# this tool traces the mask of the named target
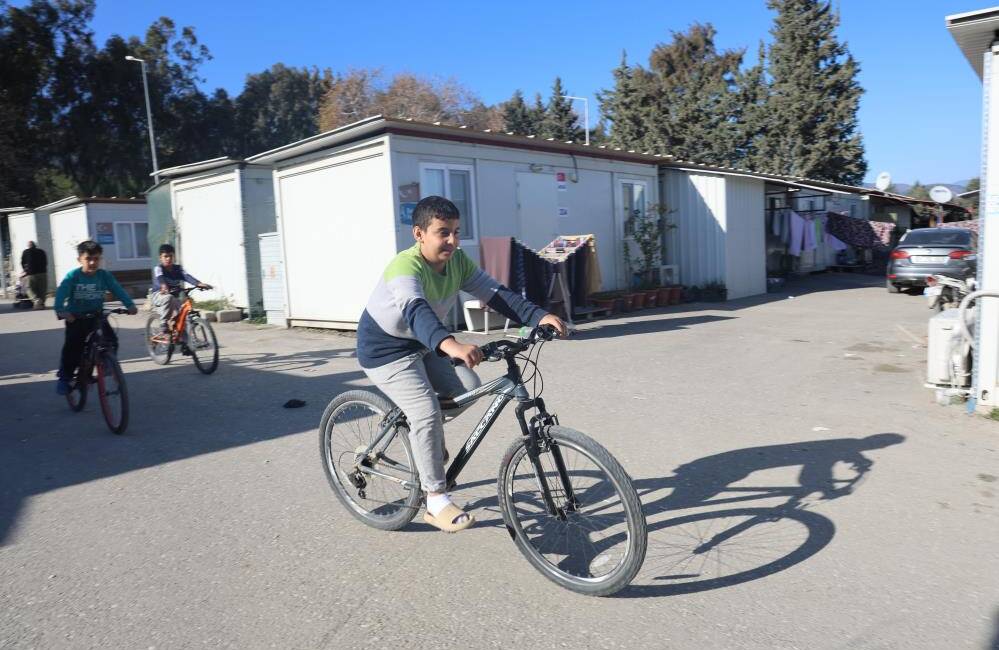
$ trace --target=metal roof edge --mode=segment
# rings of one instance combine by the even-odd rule
[[[191,174],[218,169],[233,165],[241,165],[245,164],[245,160],[241,158],[233,158],[226,156],[190,163],[160,170],[149,175],[155,177],[158,173],[159,177],[176,178]]]
[[[34,209],[37,211],[41,211],[46,210],[51,211],[55,209],[71,205],[81,201],[80,197],[73,195],[68,197],[39,206]]]
[[[0,208],[0,215],[13,214],[23,212],[30,212],[31,210],[24,206],[13,206],[15,207]]]
[[[273,164],[315,151],[335,146],[341,140],[360,136],[376,130],[386,119],[380,115],[375,115],[307,138],[247,157],[245,161],[249,163],[268,164]]]

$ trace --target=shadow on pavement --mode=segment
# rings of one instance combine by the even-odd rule
[[[902,443],[906,439],[898,433],[881,433],[862,438],[843,438],[739,449],[709,456],[678,466],[670,478],[635,480],[649,524],[649,545],[644,567],[631,586],[620,593],[619,597],[654,597],[693,593],[731,586],[765,577],[804,561],[822,550],[833,538],[836,526],[829,518],[810,509],[821,502],[851,495],[874,464],[863,452]],[[756,472],[800,466],[797,486],[744,486],[736,485]],[[850,464],[853,476],[838,479],[835,469],[838,463]],[[745,503],[779,497],[784,502],[770,507]],[[665,487],[672,490],[667,496],[650,502],[649,496]],[[663,514],[680,515],[661,519]]]
[[[0,436],[0,544],[6,543],[26,497],[139,469],[315,429],[328,400],[364,377],[360,370],[310,376],[286,371],[310,372],[334,359],[354,356],[353,348],[327,349],[282,355],[270,353],[227,355],[223,346],[219,369],[209,377],[198,372],[188,357],[178,357],[168,366],[136,370],[130,360],[146,359],[142,338],[133,330],[122,331],[120,354],[130,395],[131,415],[128,431],[122,436],[115,436],[105,427],[97,400],[92,398],[81,413],[71,413],[64,399],[54,394],[54,382],[48,378],[0,386],[0,403],[5,404]],[[55,367],[62,340],[62,330],[50,330],[0,336],[0,344],[6,352],[16,346],[29,358],[26,371],[47,372]],[[292,397],[307,402],[304,408],[286,409],[281,406]],[[5,367],[21,369],[22,364],[5,360]],[[14,373],[3,379],[12,379],[27,373]]]
[[[906,437],[896,433],[881,433],[862,438],[842,438],[738,449],[704,457],[677,467],[670,476],[632,480],[642,502],[649,527],[648,548],[644,566],[632,584],[616,596],[626,598],[662,597],[700,592],[737,585],[777,573],[811,558],[831,542],[837,529],[832,519],[812,509],[823,502],[851,495],[874,465],[864,452],[903,443]],[[454,495],[476,517],[478,526],[505,528],[497,502],[494,479],[461,484]],[[755,473],[768,470],[799,467],[797,484],[745,486],[739,484]],[[436,529],[414,521],[404,530],[412,532],[430,532]],[[838,464],[850,465],[849,477],[839,478]],[[776,505],[760,505],[775,499],[782,501]]]
[[[994,635],[989,646],[988,645],[988,650],[999,650],[999,611],[997,611],[994,620],[995,629],[994,630]]]

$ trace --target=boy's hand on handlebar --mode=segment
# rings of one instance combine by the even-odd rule
[[[568,334],[568,330],[564,322],[559,318],[553,314],[549,313],[541,319],[539,326],[549,325],[557,331],[560,337],[566,337]]]
[[[66,320],[67,323],[71,323],[75,320],[75,316],[69,312],[57,312],[56,314],[57,318]]]
[[[459,360],[468,368],[473,368],[483,360],[483,356],[478,346],[460,343],[452,337],[447,337],[439,346],[440,350],[453,359]]]
[[[133,306],[134,307],[129,307],[127,313],[130,315],[135,315],[139,312],[138,311],[137,307]]]
[[[198,283],[196,286],[201,289],[208,290],[214,288],[210,285],[205,283]]]

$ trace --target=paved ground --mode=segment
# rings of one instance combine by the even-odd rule
[[[634,585],[613,599],[579,597],[546,581],[518,554],[498,519],[493,483],[500,455],[516,432],[512,414],[504,415],[467,470],[469,485],[459,493],[484,523],[452,537],[417,524],[399,533],[383,533],[354,522],[335,502],[321,470],[315,430],[326,402],[342,389],[367,383],[355,366],[352,337],[233,324],[218,326],[224,357],[216,375],[201,376],[186,359],[158,368],[142,354],[138,317],[120,317],[122,352],[135,412],[126,436],[110,435],[93,406],[76,415],[53,393],[52,375],[62,335],[51,312],[22,313],[0,303],[0,648],[24,648],[289,648],[348,647],[999,648],[999,451],[999,424],[936,404],[922,382],[926,309],[917,296],[888,296],[876,277],[817,275],[765,300],[676,307],[587,325],[576,339],[547,346],[542,357],[546,398],[565,424],[587,431],[613,451],[633,476],[646,506],[650,529],[648,560]],[[691,552],[704,539],[749,520],[755,523],[706,555]],[[827,479],[854,477],[850,463],[872,463],[850,492],[830,489]],[[471,413],[448,427],[457,448]],[[282,409],[290,397],[307,401],[304,409]]]

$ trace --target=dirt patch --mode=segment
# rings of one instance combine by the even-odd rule
[[[998,478],[994,475],[982,473],[976,476],[981,480],[987,482],[996,482]]]
[[[847,351],[856,352],[883,352],[894,351],[896,348],[877,343],[859,343],[847,348]]]
[[[906,368],[891,364],[879,364],[874,367],[875,372],[896,373],[906,373],[910,371]]]

